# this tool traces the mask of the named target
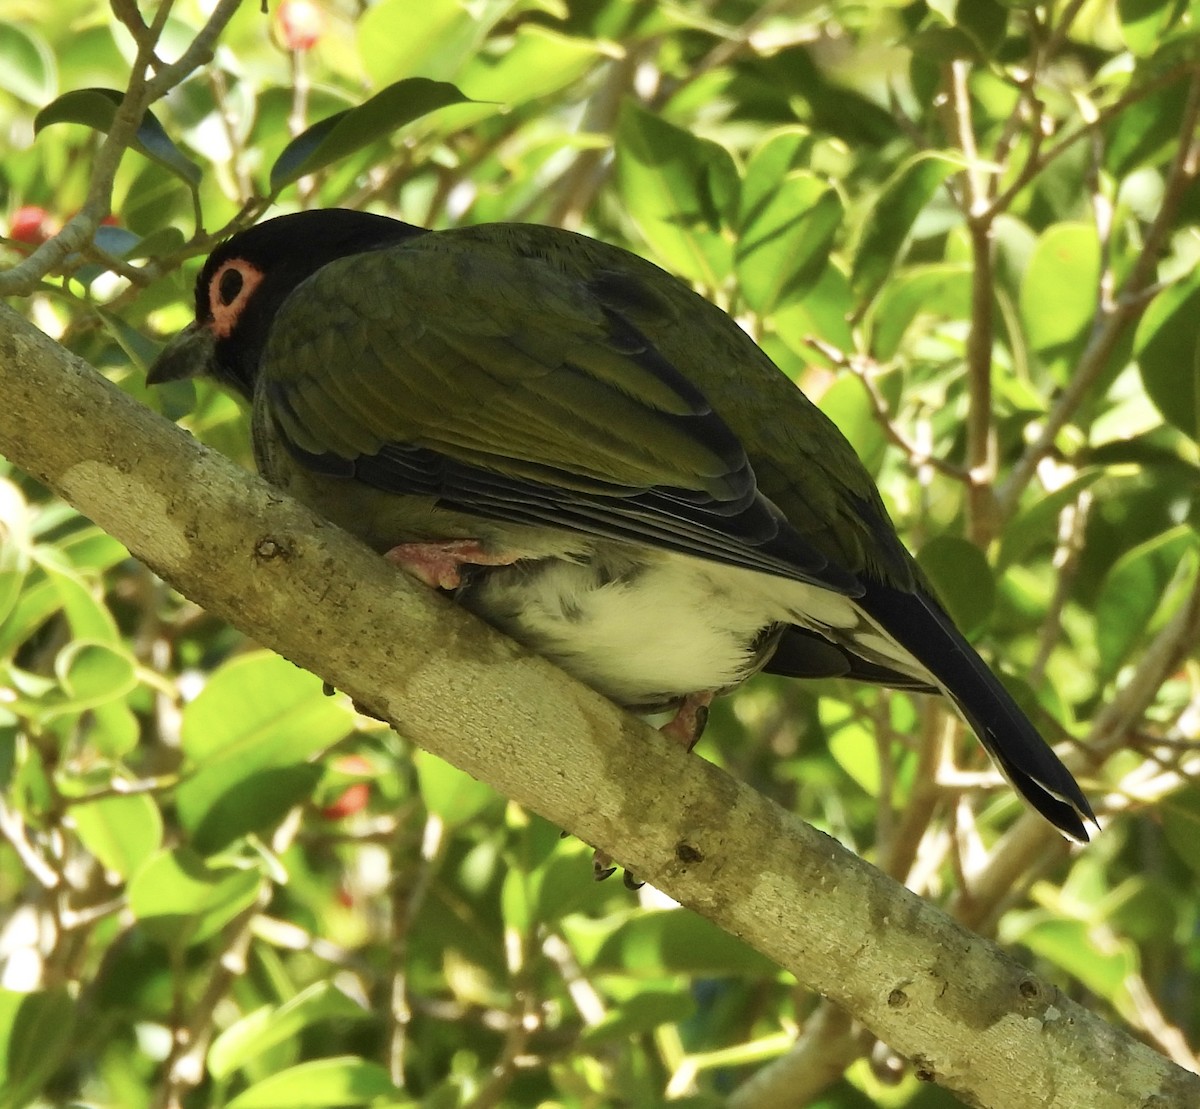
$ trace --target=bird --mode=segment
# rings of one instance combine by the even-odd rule
[[[761,671],[803,678],[838,677],[949,697],[1017,794],[1068,838],[1085,843],[1097,820],[1083,791],[1008,691],[955,625],[898,535],[872,478],[843,434],[729,315],[674,276],[632,252],[562,228],[503,222],[430,231],[381,214],[334,207],[282,214],[234,234],[212,250],[195,282],[195,320],[168,342],[149,370],[150,383],[209,376],[247,402],[255,463],[265,477],[406,570],[628,710],[674,713],[663,731],[690,747],[702,731],[710,702]]]

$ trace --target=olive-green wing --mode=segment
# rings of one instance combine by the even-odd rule
[[[303,465],[353,477],[393,493],[431,495],[451,508],[518,523],[548,524],[668,548],[855,593],[858,581],[800,535],[760,490],[740,440],[697,387],[602,291],[535,252],[524,254],[508,240],[433,233],[396,247],[341,259],[323,268],[289,295],[273,323],[259,378],[281,439]]]

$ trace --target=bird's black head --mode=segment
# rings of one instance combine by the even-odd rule
[[[299,212],[274,218],[228,238],[210,254],[195,285],[195,322],[169,343],[149,370],[148,381],[153,384],[206,373],[251,399],[259,362],[275,315],[286,297],[302,282],[328,263],[341,257],[376,250],[426,232],[422,229],[387,217],[344,209],[328,209]]]

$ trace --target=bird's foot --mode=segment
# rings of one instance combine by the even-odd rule
[[[454,590],[461,586],[461,569],[464,565],[503,566],[514,564],[520,557],[510,552],[487,550],[479,540],[462,539],[433,542],[416,542],[399,544],[386,552],[384,557],[413,577],[432,588]]]
[[[600,849],[595,849],[593,856],[593,876],[595,881],[602,881],[612,876],[618,868],[618,864],[614,862],[609,854]],[[634,876],[628,869],[623,872],[623,883],[628,890],[635,891],[641,888],[645,883]]]
[[[699,740],[708,721],[709,707],[716,694],[712,691],[707,691],[689,694],[683,699],[674,718],[660,728],[662,734],[682,745],[690,752]]]

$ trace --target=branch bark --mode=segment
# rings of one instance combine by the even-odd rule
[[[1048,1109],[1196,1106],[1200,1101],[1200,1080],[1103,1021],[821,833],[658,733],[443,599],[417,586],[362,545],[132,400],[6,307],[0,306],[0,453],[66,499],[192,600],[370,706],[414,741],[618,859],[671,896],[743,939],[819,993],[840,1005],[917,1066],[919,1074],[953,1089],[971,1105],[1023,1109],[1034,1099]]]

